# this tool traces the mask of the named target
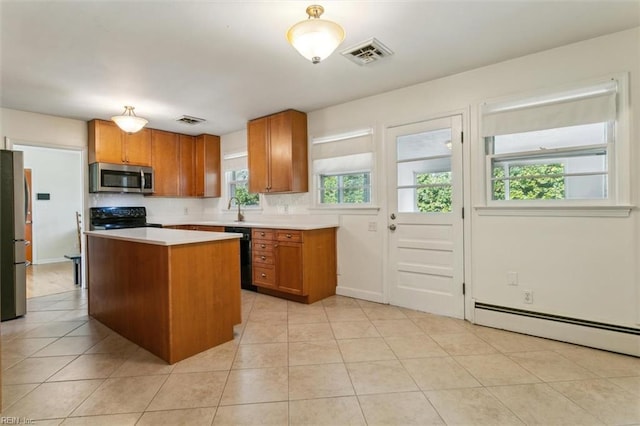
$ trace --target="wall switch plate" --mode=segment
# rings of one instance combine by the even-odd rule
[[[511,286],[517,286],[518,284],[518,273],[516,272],[507,272],[507,284]]]
[[[531,290],[524,290],[523,293],[523,302],[526,304],[533,304],[533,291]]]
[[[368,230],[371,231],[377,231],[377,223],[375,222],[368,222]]]

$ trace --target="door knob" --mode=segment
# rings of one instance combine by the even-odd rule
[[[392,220],[396,219],[396,216],[393,212],[390,216],[390,217]]]
[[[395,231],[396,229],[396,225],[394,224],[389,225],[388,227],[391,231]]]

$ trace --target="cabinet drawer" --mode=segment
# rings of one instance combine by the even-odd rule
[[[293,230],[277,230],[276,233],[276,238],[278,241],[282,241],[301,242],[302,240],[302,233],[301,231]]]
[[[262,240],[256,240],[252,241],[252,248],[253,252],[267,252],[272,253],[274,248],[274,244],[272,241]]]
[[[269,267],[261,266],[253,266],[253,283],[256,285],[261,285],[273,287],[275,286],[275,269]]]
[[[253,229],[252,232],[252,239],[259,240],[273,240],[275,235],[274,230],[270,229]]]
[[[274,256],[266,252],[254,252],[253,259],[253,265],[259,266],[262,265],[273,265],[274,263]]]

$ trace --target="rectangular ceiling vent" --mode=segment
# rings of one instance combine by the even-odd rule
[[[359,65],[365,65],[370,64],[388,56],[394,55],[392,51],[375,38],[373,38],[354,46],[353,46],[341,52],[342,55]]]
[[[207,121],[204,119],[186,115],[184,115],[180,117],[175,121],[190,125],[194,125],[202,123]]]

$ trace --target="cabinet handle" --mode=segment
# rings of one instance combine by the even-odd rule
[[[263,232],[260,233],[261,236],[265,236],[265,233]]]
[[[264,260],[262,261],[266,260],[266,257],[265,256],[261,256],[261,260]]]
[[[264,278],[266,278],[266,274],[265,273],[261,273],[261,277]]]
[[[286,234],[286,238],[290,239],[291,237],[292,239],[292,235],[290,234]]]
[[[265,244],[261,244],[260,247],[262,248],[266,248],[266,245]]]

